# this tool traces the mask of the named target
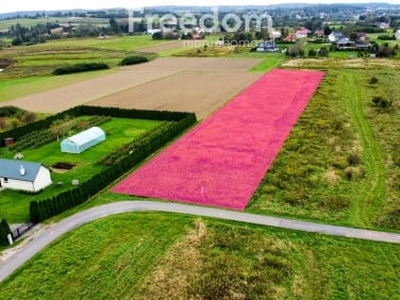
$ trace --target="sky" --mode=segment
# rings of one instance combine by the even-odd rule
[[[171,5],[196,5],[207,6],[230,5],[265,5],[281,3],[318,3],[322,4],[339,3],[356,3],[379,2],[385,3],[400,4],[400,0],[389,0],[385,1],[379,0],[216,0],[203,0],[199,2],[198,0],[114,0],[110,1],[100,0],[95,1],[91,0],[66,0],[62,1],[56,0],[1,0],[0,5],[0,13],[14,12],[19,11],[47,11],[52,10],[75,9],[79,8],[86,9],[103,9],[115,7],[121,7],[129,9],[144,6]]]

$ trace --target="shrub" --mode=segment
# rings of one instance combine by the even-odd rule
[[[381,96],[374,96],[372,100],[373,105],[380,108],[389,108],[392,104],[393,103],[389,100]]]
[[[132,65],[137,64],[144,63],[149,61],[147,57],[141,56],[128,56],[130,57],[126,57],[118,64],[122,66],[128,65]]]
[[[400,153],[396,150],[392,151],[391,155],[393,163],[397,166],[400,166]],[[397,149],[397,147],[395,148]]]
[[[326,198],[324,198],[319,202],[319,206],[324,209],[328,210],[332,210],[339,211],[347,209],[349,207],[350,203],[348,199],[339,195],[333,195]]]
[[[61,75],[77,73],[90,71],[101,70],[109,69],[110,68],[107,64],[101,63],[78,63],[80,64],[76,64],[58,68],[53,71],[52,74],[55,75]]]
[[[349,157],[348,155],[347,159],[349,166],[355,166],[359,164],[361,160],[358,154],[349,154]]]
[[[316,57],[317,53],[314,49],[310,49],[308,53],[308,56],[311,57]]]
[[[1,130],[5,130],[7,127],[7,123],[5,119],[1,118],[0,119],[0,128]]]
[[[355,167],[352,166],[348,167],[344,170],[344,172],[345,178],[350,181],[353,180],[355,180],[359,178],[363,178],[365,176],[365,172],[363,168],[359,167]]]
[[[396,40],[396,39],[395,35],[379,35],[378,38],[380,40]]]
[[[378,82],[378,78],[377,78],[374,76],[370,78],[369,83],[372,84],[377,84]]]
[[[24,113],[24,111],[17,107],[13,106],[3,106],[5,107],[0,107],[0,117],[11,117],[20,114]]]
[[[0,245],[5,246],[9,244],[8,241],[7,235],[12,232],[11,231],[10,228],[6,220],[5,219],[2,219],[1,223],[0,221]]]
[[[400,207],[399,205],[395,205],[388,209],[387,211],[382,218],[379,219],[376,223],[376,225],[383,227],[400,229]]]
[[[33,123],[36,119],[36,114],[34,113],[26,113],[22,118],[22,122],[25,124]]]

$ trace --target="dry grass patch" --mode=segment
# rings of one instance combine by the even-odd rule
[[[189,278],[201,270],[201,257],[199,248],[207,232],[206,224],[199,218],[195,223],[196,228],[188,232],[186,236],[171,247],[167,255],[163,257],[147,279],[143,283],[140,289],[140,294],[143,295],[143,299],[188,299],[187,289],[188,285],[194,278]]]
[[[337,174],[335,170],[331,168],[329,168],[326,173],[325,173],[323,177],[328,183],[332,184],[337,182],[341,177]]]

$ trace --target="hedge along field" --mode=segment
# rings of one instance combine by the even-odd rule
[[[194,203],[243,210],[289,133],[323,76],[324,72],[276,70],[272,70],[218,111],[112,189],[113,192]]]
[[[398,296],[398,288],[400,284],[400,254],[398,245],[347,239],[280,229],[246,225],[238,223],[162,213],[138,212],[109,217],[87,224],[68,233],[47,247],[0,284],[1,299],[34,299],[235,299],[394,299]]]

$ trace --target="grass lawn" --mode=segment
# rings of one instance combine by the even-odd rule
[[[253,53],[249,56],[251,57],[258,58],[263,58],[264,60],[259,64],[253,67],[250,71],[255,72],[265,72],[274,68],[279,67],[280,64],[286,59],[284,55],[279,53]]]
[[[298,299],[393,299],[397,296],[400,283],[400,256],[397,245],[339,238],[307,233],[246,225],[238,223],[160,213],[145,213],[141,212],[108,217],[83,226],[63,236],[32,259],[0,285],[2,299],[14,299],[16,294],[22,299],[41,298],[45,299],[74,298],[185,299],[193,298],[210,299],[232,298],[235,294],[239,298]]]
[[[74,154],[62,153],[60,150],[60,142],[53,142],[35,150],[23,150],[24,160],[29,161],[39,162],[46,166],[50,167],[58,162],[64,162],[74,164],[74,168],[66,172],[61,172],[53,171],[51,174],[53,184],[42,192],[36,195],[27,195],[14,191],[6,190],[1,192],[0,207],[0,216],[6,218],[8,222],[13,223],[23,222],[29,220],[29,203],[34,200],[46,199],[54,195],[71,188],[71,183],[73,179],[79,179],[80,182],[84,182],[95,174],[101,171],[106,167],[94,164],[99,158],[113,150],[117,149],[120,145],[136,139],[142,135],[148,130],[162,124],[160,121],[112,118],[112,120],[99,126],[106,132],[107,140],[99,144],[78,155]],[[16,154],[5,149],[1,153],[1,158],[12,158]],[[58,181],[65,184],[61,187],[57,185]]]

